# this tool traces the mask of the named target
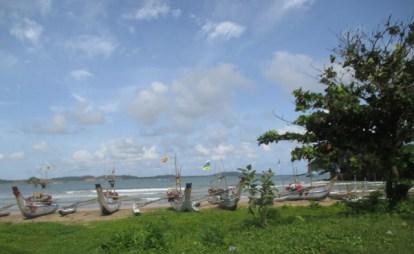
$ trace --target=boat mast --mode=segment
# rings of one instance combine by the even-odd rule
[[[181,183],[181,171],[177,166],[177,162],[176,153],[174,153],[174,165],[176,181],[176,190],[181,193],[182,188]]]

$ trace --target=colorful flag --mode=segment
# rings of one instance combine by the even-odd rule
[[[160,163],[166,163],[168,161],[168,157],[167,156],[163,156],[160,161],[162,162]]]
[[[202,169],[205,171],[210,171],[211,169],[211,165],[210,161],[208,161],[203,165]]]

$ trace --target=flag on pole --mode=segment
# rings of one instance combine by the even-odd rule
[[[211,169],[211,165],[210,161],[208,161],[203,165],[202,169],[205,171],[210,171]]]
[[[167,156],[163,156],[160,161],[162,162],[160,163],[166,163],[168,161],[168,157]]]

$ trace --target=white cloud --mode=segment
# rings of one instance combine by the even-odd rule
[[[170,15],[174,17],[178,17],[182,14],[180,9],[172,9],[169,4],[165,1],[161,0],[145,0],[142,6],[132,13],[130,13],[123,16],[128,19],[143,20],[150,21],[148,20],[153,20]]]
[[[160,154],[156,151],[156,147],[155,146],[151,146],[147,147],[146,146],[142,147],[142,154],[141,159],[144,160],[153,160],[158,159],[160,158]]]
[[[314,0],[284,0],[282,4],[282,10],[287,11],[292,9],[296,9],[305,7],[309,5],[313,4]]]
[[[306,130],[302,127],[297,125],[287,125],[282,127],[276,130],[280,134],[284,134],[288,132],[293,133],[304,134]]]
[[[15,152],[13,153],[12,153],[7,157],[11,160],[20,160],[24,159],[25,154],[23,153],[25,152]]]
[[[197,144],[195,147],[195,149],[196,153],[200,156],[208,156],[210,154],[210,150],[201,144]]]
[[[54,112],[50,120],[49,120],[44,123],[35,123],[32,128],[32,129],[35,133],[48,134],[66,134],[70,133],[69,126],[69,122],[66,113],[62,112]]]
[[[224,21],[219,23],[207,22],[202,28],[203,33],[207,36],[207,40],[227,40],[240,37],[244,32],[245,31],[245,27],[233,22],[228,21]]]
[[[163,111],[167,110],[168,106],[168,99],[167,94],[168,90],[169,90],[167,86],[160,82],[153,82],[149,89],[142,90],[137,93],[129,104],[128,107],[128,112],[131,117],[144,124],[151,124],[157,121],[160,115]]]
[[[238,152],[239,157],[240,156],[247,156],[249,158],[255,158],[257,157],[256,152],[254,148],[252,148],[252,144],[251,144],[247,142],[242,142]]]
[[[25,0],[15,0],[11,1],[0,1],[0,9],[6,13],[11,17],[15,17],[34,16],[39,14],[43,16],[47,15],[51,12],[52,8],[52,0],[33,0],[29,1]]]
[[[194,70],[188,73],[181,79],[173,83],[172,89],[173,87],[176,108],[175,111],[175,117],[181,118],[181,120],[187,119],[191,121],[207,116],[218,117],[224,113],[229,113],[231,106],[232,97],[235,91],[239,89],[248,87],[251,85],[251,81],[246,78],[237,70],[235,66],[228,64],[222,64],[212,68],[201,70]]]
[[[64,114],[59,112],[54,114],[51,121],[51,125],[50,126],[46,128],[46,132],[48,132],[54,134],[64,134],[68,133],[68,123],[67,118]]]
[[[322,65],[306,55],[302,54],[294,54],[284,51],[278,51],[274,53],[272,61],[267,66],[264,70],[264,74],[266,78],[274,82],[278,85],[290,91],[302,87],[306,89],[319,90],[323,87],[318,83],[318,72],[321,68]]]
[[[78,81],[80,81],[85,80],[94,76],[93,73],[92,73],[85,69],[78,69],[70,72],[70,76],[74,79]]]
[[[261,150],[268,152],[272,150],[270,145],[262,144],[259,146],[263,149]]]
[[[303,15],[306,10],[314,3],[314,0],[275,0],[273,1],[269,1],[268,4],[262,5],[264,6],[256,17],[249,23],[254,27],[253,31],[257,33],[261,33],[268,32],[276,26],[280,24],[291,16],[295,14],[301,13]]]
[[[337,79],[345,84],[350,84],[355,78],[354,79],[355,74],[355,70],[351,67],[345,67],[345,69],[342,65],[335,63],[331,65],[333,68],[333,69],[337,74]]]
[[[52,0],[35,0],[34,2],[37,7],[42,15],[46,15],[51,11],[52,7]]]
[[[35,151],[43,152],[47,151],[48,147],[48,144],[44,141],[40,141],[42,142],[35,143],[32,145],[32,149]]]
[[[106,121],[105,112],[108,112],[100,108],[93,105],[93,103],[86,98],[73,92],[72,97],[77,101],[72,107],[68,109],[56,107],[51,109],[54,113],[51,119],[48,123],[34,125],[34,132],[50,134],[67,134],[74,133],[78,131],[78,127],[85,126],[104,124]]]
[[[88,35],[80,35],[70,40],[65,44],[66,48],[73,51],[89,57],[94,57],[98,56],[109,57],[118,46],[115,40],[107,37],[102,36]]]
[[[222,160],[227,158],[227,157],[235,152],[235,148],[233,145],[229,144],[219,144],[218,146],[213,149],[212,150],[212,159],[217,160]]]
[[[40,25],[35,21],[28,18],[25,18],[19,22],[14,24],[10,30],[10,34],[14,36],[21,41],[25,42],[29,42],[35,44],[39,42],[43,29],[41,25]]]
[[[90,151],[83,149],[73,152],[72,158],[75,163],[82,163],[91,165],[95,164],[95,165],[110,161],[129,164],[141,161],[159,160],[160,156],[155,145],[141,145],[137,143],[135,139],[131,138],[121,138],[119,139],[115,139],[101,145],[101,147],[95,151]]]
[[[78,150],[73,153],[72,159],[77,162],[88,162],[92,161],[96,159],[95,156],[88,151],[86,150]]]
[[[252,82],[241,74],[237,68],[230,64],[222,64],[208,69],[193,69],[189,70],[181,77],[168,86],[158,82],[151,83],[151,86],[143,90],[139,90],[132,98],[128,99],[127,108],[129,116],[140,123],[154,126],[158,125],[164,130],[168,129],[176,132],[183,131],[187,131],[195,127],[199,119],[217,121],[228,124],[232,124],[232,100],[235,93],[239,90],[251,87]],[[128,94],[134,93],[132,89],[128,89]]]
[[[108,102],[106,103],[101,105],[97,107],[98,109],[99,110],[105,113],[112,113],[117,112],[119,107],[119,103],[117,102]]]
[[[72,118],[74,120],[79,124],[82,125],[94,125],[101,124],[105,123],[106,119],[105,118],[105,114],[100,110],[95,108],[92,103],[85,98],[81,96],[76,94],[72,94],[72,95],[77,101],[77,103],[73,109],[68,113]]]
[[[0,160],[12,160],[16,161],[19,160],[23,160],[25,156],[25,153],[23,152],[15,152],[8,154],[4,154],[0,153]]]

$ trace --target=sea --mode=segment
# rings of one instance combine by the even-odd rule
[[[54,181],[48,185],[46,189],[42,190],[39,186],[35,187],[34,185],[20,182],[18,184],[14,183],[4,183],[0,184],[0,207],[15,203],[16,202],[12,192],[12,186],[17,185],[23,196],[30,196],[34,192],[42,191],[50,194],[60,207],[68,206],[77,202],[91,200],[96,198],[95,184],[99,183],[104,189],[109,187],[109,183],[103,179],[95,182],[85,181],[61,181],[63,182]],[[115,187],[123,202],[123,206],[128,206],[133,202],[137,201],[142,202],[155,201],[159,200],[160,203],[168,203],[165,199],[166,193],[169,189],[175,188],[175,177],[164,177],[137,178],[133,179],[117,179]],[[182,177],[182,187],[184,188],[187,182],[192,184],[192,194],[193,200],[202,200],[207,197],[208,189],[211,187],[219,188],[236,186],[239,181],[239,177],[234,175],[219,178],[213,175],[208,176],[186,176]],[[284,191],[286,186],[296,180],[293,176],[285,175],[273,177],[273,181],[278,191]],[[302,176],[296,177],[299,181],[307,184],[320,182],[327,179],[327,174],[310,177]],[[98,203],[93,201],[85,205],[85,208],[98,208]],[[338,184],[336,188],[340,189],[342,185]],[[16,205],[10,210],[17,210]],[[364,183],[356,183],[361,187]]]

